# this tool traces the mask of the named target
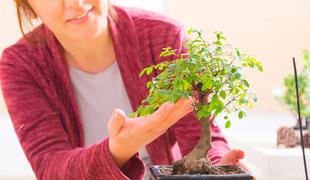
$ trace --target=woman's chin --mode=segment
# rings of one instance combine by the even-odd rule
[[[69,30],[68,34],[71,38],[76,39],[82,39],[95,38],[101,35],[107,28],[107,20],[104,20],[100,18],[99,19],[93,20],[93,21],[83,25],[72,25],[65,27]]]
[[[79,31],[73,31],[69,33],[71,38],[74,39],[80,40],[85,39],[92,39],[100,36],[104,31],[104,29],[102,28],[89,28],[87,29],[83,29]]]

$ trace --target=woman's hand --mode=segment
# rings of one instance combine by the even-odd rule
[[[243,151],[239,149],[234,149],[225,154],[225,156],[220,160],[219,164],[222,165],[236,165],[240,167],[242,169],[252,174],[253,178],[253,180],[257,180],[256,174],[253,167],[248,163],[247,163],[243,160],[244,156],[244,151]]]
[[[108,130],[110,135],[109,142],[109,148],[112,155],[117,165],[121,167],[141,148],[155,139],[162,134],[171,126],[184,116],[193,110],[192,104],[194,100],[191,98],[182,98],[174,104],[172,103],[165,103],[156,111],[153,114],[141,117],[135,118],[128,118],[122,110],[118,109],[114,110],[113,114],[108,124]]]

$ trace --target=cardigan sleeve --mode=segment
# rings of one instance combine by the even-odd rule
[[[192,113],[179,120],[173,127],[175,136],[174,138],[179,145],[182,156],[184,156],[190,152],[194,148],[198,141],[201,135],[200,133],[201,128],[194,114]],[[213,164],[217,164],[220,160],[230,149],[226,139],[222,134],[219,127],[211,126],[212,148],[208,151],[208,156],[212,163]],[[185,53],[186,49],[182,46],[186,38],[186,33],[183,26],[179,26],[179,30],[174,43],[175,44],[174,48],[180,53]]]
[[[111,179],[119,180],[136,179],[142,179],[145,170],[145,166],[143,162],[139,157],[137,152],[120,170],[114,162],[108,147],[109,137],[98,143],[88,147],[73,147],[69,140],[69,136],[63,126],[60,113],[52,108],[42,89],[38,86],[36,80],[32,77],[27,69],[22,62],[25,57],[25,53],[19,51],[11,48],[4,51],[0,63],[0,79],[2,91],[7,107],[10,116],[20,143],[27,158],[31,165],[34,172],[39,180],[74,180],[78,179],[85,180],[90,179],[94,180]]]

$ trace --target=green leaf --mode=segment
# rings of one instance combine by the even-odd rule
[[[171,55],[175,55],[176,50],[172,50],[171,47],[166,47],[168,48],[163,48],[163,50],[160,54],[160,57],[166,57]]]
[[[304,60],[307,60],[305,61],[310,60],[310,51],[308,50],[304,50],[303,54],[304,52]]]
[[[222,39],[221,38],[221,34],[219,33],[216,34],[218,40]]]
[[[249,102],[247,99],[243,98],[242,98],[238,101],[242,104],[245,104]]]
[[[151,67],[146,68],[146,75],[150,75],[152,73],[153,69],[152,65]]]
[[[255,104],[251,103],[249,105],[249,109],[252,109],[254,105]]]
[[[221,91],[220,94],[221,98],[224,99],[226,98],[226,92],[225,91]]]
[[[247,67],[249,65],[247,63],[243,63],[241,64],[243,67]]]
[[[197,83],[198,85],[199,80],[200,80],[198,76],[196,75],[194,75],[193,79],[196,85]]]
[[[189,35],[192,34],[194,29],[193,28],[189,28],[187,31],[188,36]]]
[[[180,95],[176,94],[171,94],[173,95],[168,96],[170,102],[174,102],[175,103],[179,98],[180,100]]]
[[[249,63],[248,61],[248,65],[252,68],[254,68],[254,64],[251,60]]]
[[[147,88],[150,88],[152,84],[152,82],[147,82]]]
[[[141,109],[140,116],[144,116],[150,114],[151,114],[155,111],[154,110],[153,106],[149,105],[147,105],[147,106]]]
[[[204,91],[208,89],[211,89],[213,85],[213,81],[210,79],[205,80],[203,82],[202,91]]]
[[[151,96],[147,98],[147,103],[149,104],[153,104],[151,103],[155,102],[156,98],[155,97],[157,96]]]
[[[222,112],[224,105],[219,103],[214,113],[214,116],[216,116],[220,113]]]
[[[184,90],[188,90],[192,88],[192,85],[189,83],[184,79],[182,79],[182,82]]]
[[[199,110],[197,115],[199,119],[206,118],[211,114],[209,110],[208,111],[208,106],[207,105],[203,105],[200,111]]]
[[[173,83],[173,89],[175,90],[179,89],[180,84],[180,80],[177,76],[177,79],[176,77]]]
[[[216,33],[217,40],[223,40],[221,39],[225,40],[226,39],[224,35],[223,36],[223,32],[218,31],[214,32]]]
[[[238,73],[234,73],[234,78],[236,79],[240,79],[241,75],[241,74],[237,72]]]
[[[263,72],[263,68],[262,65],[258,64],[257,63],[256,67],[258,71]]]
[[[190,56],[190,60],[195,61],[199,60],[200,58],[201,60],[201,56],[197,54],[191,54]]]
[[[252,96],[252,100],[255,102],[257,102],[257,97],[254,93]]]
[[[203,110],[200,110],[197,115],[200,120],[204,117],[204,113]]]
[[[135,117],[135,113],[131,113],[127,116],[130,118],[134,118]]]
[[[217,47],[215,50],[216,52],[220,54],[222,52],[222,48],[221,47]]]
[[[239,119],[242,119],[244,116],[244,112],[243,111],[239,111],[238,116]]]
[[[236,51],[237,56],[240,58],[241,56],[241,54],[239,50],[237,49],[235,49]]]
[[[231,124],[231,121],[227,121],[225,124],[225,128],[230,128]]]
[[[243,78],[242,83],[243,85],[247,87],[249,87],[249,83],[244,79]]]
[[[234,73],[238,70],[236,68],[232,68],[231,71],[231,73]]]
[[[220,87],[221,89],[223,85],[222,82],[218,81],[217,80],[214,84],[215,86],[215,90],[218,91],[220,90]]]

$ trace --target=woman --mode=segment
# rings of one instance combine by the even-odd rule
[[[162,48],[170,46],[181,53],[184,36],[182,26],[174,21],[157,14],[140,10],[111,6],[108,0],[55,0],[51,1],[31,0],[15,0],[19,19],[20,26],[23,32],[23,19],[31,20],[38,18],[44,22],[13,45],[4,50],[0,63],[0,77],[2,90],[10,116],[22,147],[38,179],[50,180],[63,179],[142,179],[145,169],[145,165],[137,152],[142,149],[144,159],[149,159],[154,164],[169,164],[191,150],[199,138],[199,127],[192,112],[192,98],[182,98],[176,104],[166,103],[150,116],[130,119],[125,114],[137,109],[141,100],[145,98],[148,92],[145,85],[149,77],[139,78],[138,74],[144,67],[164,61],[158,56]],[[243,152],[239,150],[230,150],[225,139],[221,134],[218,128],[212,126],[213,142],[213,147],[208,154],[213,163],[230,164],[237,164],[243,156]],[[147,153],[143,150],[146,145]]]

